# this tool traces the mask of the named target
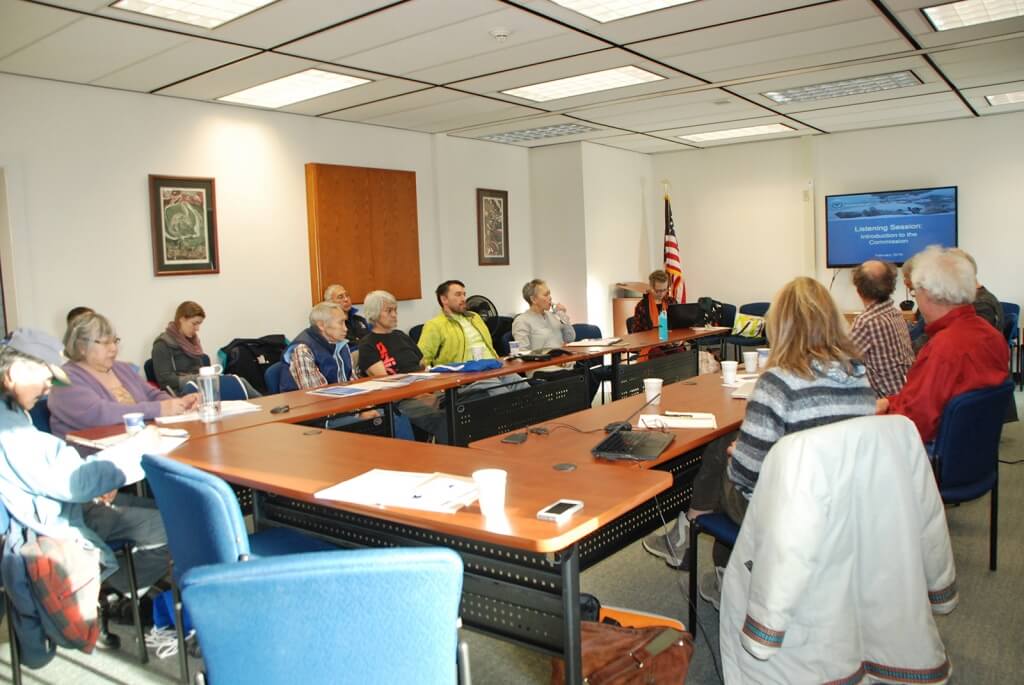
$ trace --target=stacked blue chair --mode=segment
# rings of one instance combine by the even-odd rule
[[[366,684],[416,683],[420,685],[451,685],[457,681],[457,627],[463,572],[461,557],[445,548],[398,548],[386,549],[339,550],[254,560],[244,564],[222,564],[193,568],[182,579],[182,598],[195,625],[209,683],[216,685],[231,683],[260,683],[268,685],[325,682],[346,682]]]
[[[184,641],[182,607],[179,588],[183,574],[192,568],[212,564],[236,563],[250,558],[336,549],[333,545],[291,529],[275,528],[248,535],[236,495],[222,479],[164,457],[145,455],[143,459],[143,468],[155,497],[166,531],[173,564],[173,584],[179,663],[183,683],[188,683],[188,667]]]
[[[728,335],[723,341],[723,359],[726,358],[725,354],[728,350],[728,345],[733,345],[736,352],[736,359],[741,360],[740,348],[749,347],[761,347],[767,345],[767,339],[763,335],[755,338],[733,335]],[[765,317],[767,313],[770,303],[766,302],[756,302],[742,305],[739,309],[739,314],[745,314],[755,316]]]
[[[990,492],[990,570],[995,571],[997,565],[999,453],[999,444],[1008,402],[1012,401],[1013,383],[1009,380],[1001,385],[963,393],[952,398],[944,409],[938,433],[931,454],[941,496],[944,502],[953,504],[970,501]]]

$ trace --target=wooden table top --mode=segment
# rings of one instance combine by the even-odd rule
[[[608,464],[590,455],[590,450],[605,437],[604,426],[612,422],[623,421],[646,403],[644,393],[592,408],[531,426],[547,428],[549,432],[544,435],[530,433],[525,443],[518,444],[502,443],[503,434],[470,443],[469,447],[528,458],[532,460],[555,463],[560,461],[578,464]],[[657,460],[644,462],[614,462],[614,466],[647,469],[694,449],[739,428],[746,410],[747,401],[731,398],[733,388],[722,387],[720,374],[708,374],[664,386],[662,396],[657,404],[653,404],[639,413],[662,413],[667,410],[686,412],[710,412],[715,414],[718,427],[714,429],[673,429],[676,439]],[[633,416],[631,423],[636,427],[638,418]]]
[[[190,440],[173,452],[173,458],[214,474],[230,482],[301,500],[439,532],[536,552],[554,552],[565,548],[671,486],[671,474],[655,471],[631,471],[627,477],[621,470],[582,459],[574,471],[555,471],[549,463],[519,455],[404,441],[278,423],[252,427],[247,430],[227,432],[197,441]],[[476,503],[452,515],[391,507],[375,507],[316,499],[312,493],[375,468],[423,472],[441,472],[466,476],[481,468],[504,468],[508,473],[505,519],[484,518]],[[563,497],[583,500],[584,508],[561,525],[536,519],[536,512]]]
[[[667,344],[687,342],[701,338],[728,334],[732,330],[727,327],[694,327],[690,328],[671,329],[668,332],[668,340],[659,340],[657,328],[651,330],[630,334],[622,337],[616,347],[623,350],[632,352]]]

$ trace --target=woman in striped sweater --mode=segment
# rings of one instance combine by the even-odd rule
[[[713,441],[704,451],[701,468],[695,479],[689,511],[667,535],[651,535],[643,541],[645,549],[675,567],[682,567],[687,557],[688,520],[712,511],[722,511],[738,524],[742,522],[764,459],[771,447],[785,435],[841,420],[875,413],[874,395],[856,349],[849,338],[842,317],[828,291],[815,279],[800,277],[788,283],[778,294],[768,311],[766,325],[772,349],[767,368],[759,378],[749,400],[744,420],[739,431]],[[728,548],[716,544],[714,554],[715,566],[724,569],[728,559]],[[713,586],[717,576],[701,584],[701,594],[716,606],[709,583]]]

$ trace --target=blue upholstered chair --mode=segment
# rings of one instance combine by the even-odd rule
[[[423,324],[418,324],[411,327],[409,331],[409,336],[414,342],[418,343],[422,332]]]
[[[944,409],[937,437],[931,452],[941,497],[945,503],[958,503],[974,500],[990,492],[990,570],[997,570],[997,534],[998,512],[999,443],[1008,402],[1012,401],[1013,383],[1009,380],[1001,385],[963,393],[952,398]]]
[[[501,347],[508,351],[510,347],[510,344],[513,338],[512,330],[509,330],[502,334],[501,338],[499,342],[499,347]]]
[[[732,344],[736,352],[736,359],[742,361],[740,352],[741,348],[750,347],[759,347],[767,345],[767,339],[763,336],[752,338],[733,335],[729,335],[723,339],[723,360],[728,350],[728,346]],[[768,302],[755,302],[742,305],[739,309],[739,314],[744,314],[763,317],[766,316],[770,303]]]
[[[192,568],[182,579],[182,598],[194,623],[210,684],[261,683],[268,685],[319,682],[347,682],[365,684],[416,683],[420,685],[451,685],[456,682],[457,625],[463,573],[461,557],[446,548],[396,548],[384,549],[339,550]]]
[[[157,386],[158,384],[155,374],[155,366],[151,357],[144,362],[143,367],[145,377],[147,381]]]
[[[729,547],[734,547],[740,528],[726,513],[714,512],[697,517],[690,521],[688,562],[689,566],[689,626],[696,626],[697,598],[698,591],[697,584],[698,575],[697,542],[698,536],[702,533],[708,533],[719,542]]]
[[[165,527],[172,558],[175,601],[175,620],[178,636],[179,660],[182,682],[188,683],[188,668],[184,642],[182,609],[179,589],[182,575],[191,568],[212,564],[232,563],[258,557],[336,549],[333,545],[289,528],[274,528],[248,535],[235,493],[222,479],[168,458],[146,455],[143,459],[143,466],[149,485],[153,492]]]
[[[264,377],[265,383],[269,394],[276,394],[280,393],[281,378],[283,373],[287,372],[287,365],[282,361],[277,361],[266,369]]]
[[[578,363],[584,366],[588,367],[590,373],[593,378],[600,386],[602,394],[602,403],[604,400],[604,381],[611,381],[612,373],[611,367],[603,363],[603,358],[594,358],[596,359],[585,360]],[[599,339],[603,337],[601,329],[595,325],[582,323],[572,324],[576,335],[575,340],[594,339]]]
[[[47,399],[44,397],[38,400],[29,412],[33,425],[41,432],[51,433],[50,424],[50,413],[48,406]]]

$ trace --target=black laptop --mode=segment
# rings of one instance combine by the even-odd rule
[[[675,435],[669,432],[653,431],[616,431],[611,433],[592,449],[593,456],[610,460],[623,460],[648,461],[656,459],[675,440]]]
[[[667,321],[669,329],[687,328],[691,327],[704,325],[705,319],[705,315],[704,311],[700,309],[699,304],[679,304],[669,305],[667,312]]]

